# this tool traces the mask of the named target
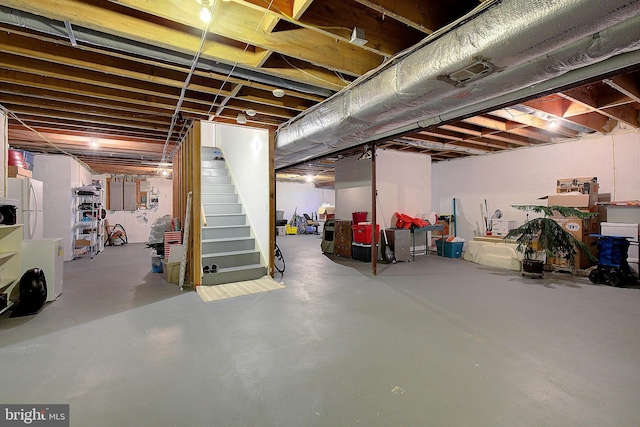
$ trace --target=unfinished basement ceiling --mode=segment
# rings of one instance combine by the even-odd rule
[[[424,40],[479,6],[516,1],[435,0],[423,2],[390,0],[272,1],[249,0],[219,1],[214,4],[206,36],[202,38],[205,25],[199,18],[201,6],[196,0],[97,0],[90,2],[75,0],[42,1],[0,0],[0,104],[9,111],[9,140],[11,147],[46,153],[70,152],[99,173],[152,174],[160,161],[168,161],[192,120],[209,120],[235,124],[239,113],[245,114],[247,126],[276,130],[318,104],[317,110],[348,85]],[[637,128],[640,105],[640,75],[636,61],[631,60],[595,76],[575,80],[556,90],[542,90],[490,109],[454,117],[422,129],[394,134],[377,142],[380,147],[428,154],[437,161],[571,139],[590,134]],[[329,143],[285,163],[278,170],[280,179],[299,180],[310,174],[322,185],[331,185],[336,156],[357,153],[360,142],[351,140],[343,148]],[[366,45],[350,43],[355,26]],[[284,89],[284,97],[274,97],[273,89]],[[508,43],[521,43],[516,37]],[[195,56],[198,64],[191,70]]]

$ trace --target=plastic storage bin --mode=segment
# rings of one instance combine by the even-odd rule
[[[286,234],[289,235],[296,235],[298,230],[297,226],[293,226],[288,224],[285,226]]]
[[[628,254],[629,242],[625,237],[603,236],[598,236],[598,241],[599,255],[598,264],[612,267],[621,268],[628,271],[627,256]]]
[[[367,220],[367,212],[353,212],[352,215],[352,219],[354,224],[358,224],[361,222],[366,222]]]
[[[179,282],[180,262],[169,262],[163,259],[162,264],[165,274],[165,280],[170,283],[174,284],[178,284]]]
[[[352,249],[352,257],[353,259],[365,262],[371,262],[371,256],[372,246],[371,244],[353,243],[351,247]]]
[[[364,225],[352,225],[353,240],[354,242],[368,244],[370,245],[372,242],[372,224],[368,224]],[[380,228],[379,224],[376,224],[376,236],[380,236]]]
[[[460,258],[462,253],[464,242],[444,242],[444,257],[453,258]],[[439,256],[443,254],[443,240],[436,240],[437,253]]]
[[[154,249],[151,253],[152,272],[157,273],[162,273],[163,269],[162,258],[158,255],[156,250]]]

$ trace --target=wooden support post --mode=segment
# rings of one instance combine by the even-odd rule
[[[377,193],[376,170],[376,147],[375,143],[372,143],[371,152],[371,177],[372,199],[371,211],[372,213],[372,237],[371,241],[372,243],[371,254],[372,272],[373,276],[377,276],[377,245],[376,245],[378,238],[376,231],[377,227],[377,212],[376,207]]]

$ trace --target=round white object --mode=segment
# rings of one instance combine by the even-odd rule
[[[429,214],[428,219],[429,223],[433,225],[437,224],[438,218],[438,217],[437,213],[433,212]]]

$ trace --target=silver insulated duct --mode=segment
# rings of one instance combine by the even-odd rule
[[[517,100],[524,93],[531,95],[559,87],[563,79],[580,70],[582,78],[593,77],[615,69],[605,61],[613,57],[624,58],[623,54],[631,52],[635,62],[640,52],[640,0],[504,0],[486,3],[473,17],[443,33],[426,39],[410,51],[387,63],[330,98],[281,126],[276,135],[276,168],[282,168],[318,155],[410,131],[494,106],[509,100]]]

